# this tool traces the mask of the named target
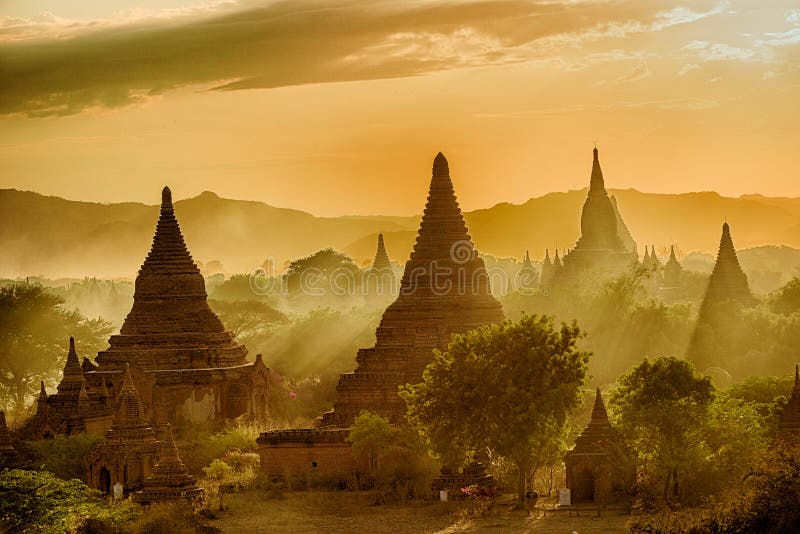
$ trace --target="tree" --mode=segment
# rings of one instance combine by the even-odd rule
[[[578,405],[590,353],[576,350],[576,342],[583,335],[575,323],[555,329],[549,316],[525,316],[517,323],[509,321],[454,336],[446,351],[434,351],[433,362],[425,369],[421,384],[402,386],[401,393],[407,404],[409,419],[425,434],[435,452],[447,463],[462,461],[469,452],[487,451],[491,455],[508,459],[516,465],[518,473],[518,506],[525,507],[526,479],[537,460],[548,457],[548,448],[559,442],[553,437],[560,435],[569,413]]]
[[[662,357],[652,361],[647,359],[619,378],[619,386],[611,395],[610,404],[617,416],[620,429],[636,452],[645,469],[652,464],[663,479],[662,496],[668,503],[672,496],[679,496],[681,492],[680,480],[688,473],[704,440],[704,429],[709,417],[709,407],[714,397],[714,388],[708,376],[698,376],[690,362],[672,357]]]
[[[62,307],[63,299],[51,293],[41,285],[24,282],[11,284],[0,288],[0,387],[5,395],[13,399],[16,415],[24,409],[26,400],[38,384],[39,380],[52,378],[63,365],[67,354],[69,337],[74,336],[81,352],[91,354],[104,347],[106,339],[112,329],[111,324],[102,319],[87,319],[76,310],[68,311]]]
[[[395,430],[386,418],[380,416],[367,411],[362,411],[356,418],[348,436],[347,441],[351,443],[353,456],[367,461],[370,472],[373,476],[377,473],[379,454],[386,448],[391,445],[395,437]]]

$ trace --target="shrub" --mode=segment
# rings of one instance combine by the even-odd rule
[[[79,479],[63,480],[46,471],[3,470],[0,474],[0,523],[3,527],[3,531],[25,533],[60,533],[73,532],[80,529],[86,531],[91,525],[111,528],[134,518],[137,511],[133,504],[126,502],[113,505],[107,504],[98,491],[90,489]]]
[[[58,436],[52,439],[27,442],[25,444],[31,455],[31,463],[35,466],[39,466],[61,478],[68,480],[75,478],[83,480],[86,472],[85,465],[85,459],[97,443],[103,439],[101,436],[80,434],[75,436]]]

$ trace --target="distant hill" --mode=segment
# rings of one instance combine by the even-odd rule
[[[105,204],[74,201],[6,188],[0,194],[0,276],[44,275],[50,277],[73,276],[134,276],[148,250],[159,208],[138,203]],[[317,217],[302,211],[275,207],[260,202],[224,199],[208,191],[196,197],[175,202],[175,208],[192,254],[201,262],[220,260],[228,273],[249,271],[268,257],[274,257],[279,268],[284,262],[329,246],[348,252],[359,263],[373,258],[377,233],[383,232],[391,259],[401,264],[406,260],[415,239],[420,217],[368,216]],[[773,198],[754,195],[738,198],[724,197],[712,192],[690,193],[672,195],[644,193],[634,190],[612,190],[629,230],[638,244],[654,245],[662,256],[674,242],[681,256],[696,251],[715,253],[723,220],[730,222],[736,246],[741,249],[765,245],[787,245],[800,248],[800,199]],[[505,203],[464,214],[479,251],[500,257],[511,256],[520,258],[527,248],[535,259],[542,257],[546,248],[571,248],[579,235],[580,212],[586,192],[582,190],[548,194],[517,205]]]

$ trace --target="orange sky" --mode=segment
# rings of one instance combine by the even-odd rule
[[[506,201],[517,203],[550,191],[579,188],[588,184],[592,146],[597,141],[608,187],[660,192],[715,190],[728,196],[754,192],[798,197],[796,152],[800,140],[800,10],[791,2],[550,1],[546,2],[202,2],[120,2],[112,12],[106,3],[79,1],[66,10],[59,1],[4,2],[0,12],[0,185],[82,200],[158,202],[160,188],[168,183],[178,199],[209,189],[228,197],[257,200],[320,214],[409,214],[421,211],[434,154],[441,149],[448,157],[461,205],[470,210]]]

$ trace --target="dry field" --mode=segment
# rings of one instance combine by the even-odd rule
[[[369,493],[303,492],[287,493],[284,499],[264,499],[259,493],[247,492],[226,496],[228,510],[209,523],[227,533],[241,534],[253,532],[302,534],[307,533],[338,533],[393,534],[430,533],[447,534],[479,532],[489,533],[588,534],[624,533],[628,516],[610,515],[599,517],[568,517],[563,514],[553,514],[538,518],[523,513],[511,512],[506,506],[501,506],[489,516],[478,519],[465,519],[463,509],[457,503],[420,503],[394,504],[375,506]]]

